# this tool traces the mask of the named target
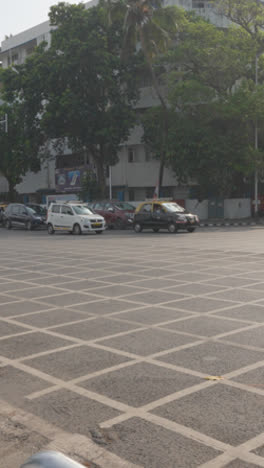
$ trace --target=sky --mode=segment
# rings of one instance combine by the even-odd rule
[[[50,7],[58,2],[58,0],[0,0],[1,7],[0,14],[0,44],[4,39],[6,35],[15,35],[38,24],[48,20],[48,14]],[[65,0],[69,3],[82,3],[82,0]]]

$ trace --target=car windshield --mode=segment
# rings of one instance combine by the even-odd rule
[[[33,209],[29,207],[27,207],[27,210],[30,215],[32,215],[36,216],[37,214],[37,212]]]
[[[80,205],[75,205],[77,206],[72,206],[72,207],[74,211],[77,215],[90,215],[94,213],[88,208],[84,206]]]
[[[134,211],[135,209],[136,208],[132,205],[126,202],[118,202],[114,204],[116,208],[120,209],[121,210],[125,210]]]
[[[34,210],[37,214],[44,215],[46,215],[46,209],[43,207],[39,205],[35,205],[37,206],[32,207],[34,206],[29,207],[29,208]]]
[[[179,205],[175,202],[170,202],[172,203],[163,203],[162,207],[163,205],[167,211],[172,212],[184,212],[185,210],[184,208]]]

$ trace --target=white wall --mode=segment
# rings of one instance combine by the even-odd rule
[[[187,199],[185,204],[186,210],[190,212],[191,213],[198,215],[198,216],[201,220],[209,218],[208,217],[208,200],[204,200],[201,202],[195,199]]]
[[[40,189],[46,188],[55,189],[55,162],[56,161],[52,160],[44,163],[41,169],[38,173],[28,172],[23,178],[22,182],[16,186],[16,190],[21,194],[28,193],[33,193]]]
[[[246,218],[251,216],[251,200],[249,199],[227,199],[225,200],[224,201],[224,217],[229,219],[240,218]]]
[[[157,182],[159,170],[159,161],[154,159],[146,161],[145,154],[145,149],[143,144],[137,144],[141,141],[131,137],[130,141],[133,141],[132,145],[135,145],[137,158],[136,162],[130,163],[128,161],[128,153],[126,145],[122,147],[119,154],[119,161],[116,165],[112,167],[112,182],[113,186],[124,186],[136,188],[137,187],[155,187]],[[164,186],[177,186],[178,184],[177,180],[172,170],[165,169],[163,183]]]
[[[8,183],[5,177],[0,174],[0,193],[4,193],[8,192]]]

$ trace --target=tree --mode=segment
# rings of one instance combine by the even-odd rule
[[[53,27],[50,48],[43,42],[22,66],[17,67],[19,74],[17,78],[12,75],[8,89],[9,96],[17,95],[23,101],[32,120],[38,123],[43,132],[52,142],[56,151],[61,151],[66,145],[75,152],[84,151],[89,155],[90,161],[95,166],[101,198],[105,196],[107,166],[115,164],[118,160],[119,145],[126,140],[135,120],[133,105],[137,97],[136,76],[136,61],[133,57],[126,64],[121,63],[120,56],[122,41],[122,21],[117,18],[110,26],[107,21],[104,3],[87,10],[83,4],[72,5],[60,3],[50,9],[50,23]],[[7,76],[10,71],[5,71]]]
[[[99,196],[100,198],[100,188],[98,185],[98,183],[95,175],[94,172],[88,171],[84,174],[82,181],[81,182],[81,190],[79,194],[80,200],[85,201],[92,201],[98,199]]]
[[[160,86],[155,66],[155,58],[166,51],[169,45],[175,37],[180,24],[184,21],[184,11],[173,6],[164,8],[163,0],[126,0],[126,11],[124,21],[124,29],[125,33],[122,54],[123,61],[132,55],[140,44],[144,57],[152,82],[153,87],[161,104],[162,112],[162,125],[160,126],[162,143],[160,154],[159,183],[159,192],[162,185],[163,179],[163,175],[166,159],[168,136],[168,114],[169,110],[167,100],[164,94],[164,89]]]
[[[50,65],[48,69],[44,67],[42,81],[46,103],[42,119],[42,124],[47,134],[53,138],[66,138],[70,147],[75,150],[85,150],[91,155],[96,169],[101,198],[105,196],[105,174],[107,166],[115,164],[118,159],[117,155],[120,143],[126,140],[134,123],[134,113],[132,104],[136,98],[136,88],[132,78],[135,73],[135,62],[131,61],[125,65],[120,62],[121,24],[117,21],[109,26],[106,21],[104,7],[100,5],[86,10],[83,5],[67,5],[62,3],[51,8],[50,17],[51,25],[57,27],[52,33],[51,47],[40,58]]]
[[[258,85],[260,76],[259,59],[264,52],[264,3],[260,0],[219,0],[219,2],[214,1],[216,7],[220,14],[225,15],[234,24],[244,31],[248,36],[255,49],[255,53],[251,61],[251,71],[254,77],[256,88]],[[254,183],[255,189],[255,216],[258,212],[258,169],[256,164],[255,171]],[[258,120],[255,120],[254,145],[256,154],[259,150],[259,124]],[[263,68],[262,70],[262,83],[263,81]]]
[[[178,178],[185,182],[190,178],[197,180],[207,193],[229,194],[235,191],[233,182],[252,172],[256,159],[256,153],[252,145],[255,118],[263,122],[263,113],[261,108],[263,100],[263,89],[257,93],[251,78],[251,71],[248,65],[251,61],[255,49],[243,30],[230,28],[226,31],[222,31],[200,18],[190,15],[184,29],[179,33],[177,46],[164,60],[170,65],[169,88],[168,97],[170,108],[167,155],[167,164],[173,168]],[[144,121],[145,141],[159,158],[160,148],[160,119],[162,115],[162,109],[149,110]],[[262,152],[259,153],[259,164],[262,159]]]
[[[255,110],[255,102],[252,102],[252,94],[247,88],[241,88],[235,95],[231,95],[227,100],[210,101],[193,107],[187,106],[182,112],[171,110],[169,122],[168,154],[167,158],[169,166],[173,169],[179,181],[185,183],[194,181],[200,186],[200,195],[204,198],[211,196],[237,196],[242,185],[243,178],[251,174],[255,164],[255,152],[251,143]],[[158,135],[160,118],[159,109],[153,109],[145,117],[145,141],[153,151],[159,150],[159,139]],[[264,119],[264,113],[260,106],[264,103],[262,95],[262,100],[259,104],[259,118]],[[188,84],[189,94],[186,89],[186,94],[191,95],[192,83]],[[264,153],[262,150],[262,162]]]
[[[22,105],[18,103],[12,103],[12,105],[4,103],[0,107],[0,115],[4,115],[6,113],[8,116],[8,131],[7,133],[3,127],[0,127],[0,172],[7,179],[9,186],[9,197],[10,201],[14,201],[15,195],[15,188],[22,180],[22,176],[24,176],[29,169],[36,173],[40,167],[40,160],[38,156],[38,152],[41,146],[42,139],[40,135],[32,129],[28,129],[25,125],[24,116],[24,110]]]

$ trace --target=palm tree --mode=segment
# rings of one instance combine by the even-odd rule
[[[124,19],[124,42],[121,56],[124,60],[139,47],[142,50],[147,67],[151,77],[152,85],[160,102],[163,112],[163,135],[161,136],[163,141],[163,150],[160,159],[159,175],[158,179],[159,193],[162,185],[164,168],[166,160],[168,135],[168,103],[159,84],[154,64],[155,58],[167,50],[178,29],[178,21],[183,18],[183,13],[175,7],[169,7],[163,8],[163,0],[125,0],[124,4],[126,11]]]

